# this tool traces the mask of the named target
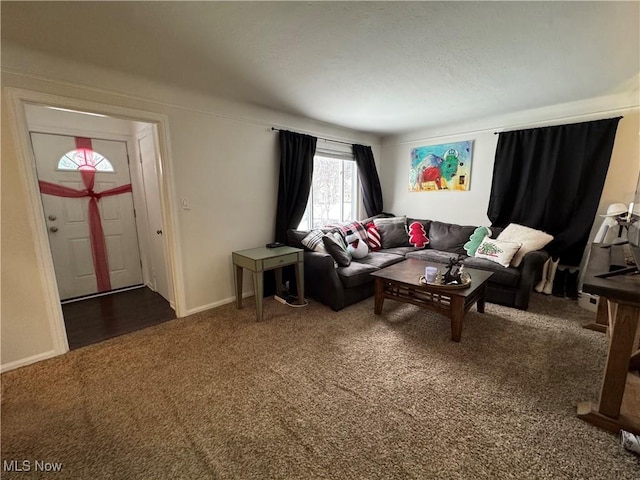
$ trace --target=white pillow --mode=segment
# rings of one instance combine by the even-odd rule
[[[506,241],[522,243],[522,247],[518,251],[512,260],[511,265],[517,267],[521,264],[522,260],[527,253],[541,249],[553,240],[553,236],[539,230],[517,224],[511,223],[498,235],[497,239]]]
[[[485,236],[475,253],[475,257],[482,258],[495,262],[505,267],[509,267],[511,261],[515,254],[521,247],[521,243],[503,241],[498,239],[492,239],[488,236]]]

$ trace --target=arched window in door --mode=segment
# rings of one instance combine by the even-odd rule
[[[57,170],[62,171],[81,171],[85,170],[101,172],[107,172],[114,173],[115,171],[113,166],[109,160],[100,154],[90,149],[84,148],[79,148],[66,153],[58,162]]]

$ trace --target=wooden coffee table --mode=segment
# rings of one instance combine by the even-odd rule
[[[371,274],[375,279],[375,302],[374,313],[379,316],[382,312],[383,303],[385,298],[416,305],[429,310],[443,314],[451,320],[451,339],[456,342],[460,341],[465,313],[476,303],[478,312],[484,313],[486,282],[494,273],[465,267],[465,271],[471,275],[471,284],[466,288],[452,288],[444,286],[427,285],[420,283],[420,276],[425,274],[425,267],[432,265],[444,271],[445,265],[413,259],[408,259],[404,261],[379,270]]]

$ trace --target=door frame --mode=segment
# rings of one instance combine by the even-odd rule
[[[168,120],[166,115],[153,112],[87,101],[78,99],[11,87],[5,87],[4,92],[8,100],[10,124],[15,143],[21,177],[27,196],[28,220],[33,234],[37,262],[45,295],[44,301],[50,314],[47,319],[52,337],[55,355],[59,355],[69,351],[64,321],[55,274],[52,254],[50,249],[38,186],[35,158],[32,151],[24,104],[32,104],[96,113],[131,121],[138,121],[156,125],[159,151],[156,160],[157,171],[160,194],[160,204],[165,231],[164,239],[170,287],[173,291],[174,306],[177,318],[185,315],[185,293],[182,280],[183,274],[176,217],[177,208],[175,192]]]

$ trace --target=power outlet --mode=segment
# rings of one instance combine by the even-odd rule
[[[190,205],[188,199],[184,197],[182,197],[181,200],[181,208],[184,210],[190,210]]]

